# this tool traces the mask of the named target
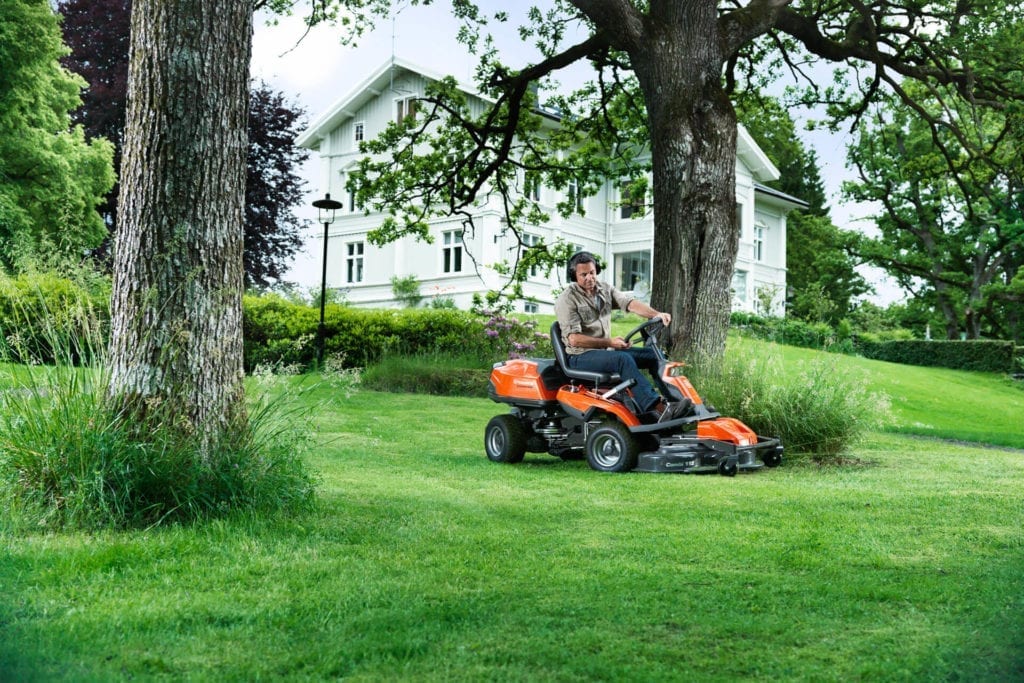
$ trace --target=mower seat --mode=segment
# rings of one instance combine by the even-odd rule
[[[564,347],[559,323],[555,320],[552,324],[550,332],[551,343],[555,353],[557,363],[560,367],[564,375],[572,379],[594,384],[595,388],[599,386],[617,384],[621,381],[620,375],[616,374],[595,372],[570,368],[567,362],[567,354]]]

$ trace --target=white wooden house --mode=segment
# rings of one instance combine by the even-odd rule
[[[408,238],[380,247],[369,244],[366,233],[379,225],[380,215],[365,215],[345,188],[347,174],[360,159],[359,141],[377,136],[389,122],[408,114],[428,82],[442,78],[406,61],[393,58],[372,73],[365,81],[327,110],[297,140],[298,145],[318,152],[321,160],[320,187],[344,205],[329,228],[327,252],[327,286],[342,291],[350,305],[374,307],[396,307],[391,278],[415,276],[423,296],[451,298],[459,308],[469,308],[473,294],[501,288],[502,276],[488,264],[512,261],[518,246],[510,231],[504,230],[503,214],[497,205],[482,204],[473,218],[474,230],[465,234],[461,217],[431,221],[433,244]],[[740,244],[734,277],[734,310],[755,311],[769,293],[773,312],[781,316],[786,282],[786,214],[805,203],[762,184],[779,178],[779,172],[742,126],[739,131],[736,185]],[[653,220],[649,214],[639,220],[631,214],[631,206],[623,204],[618,179],[611,178],[597,195],[583,200],[584,214],[563,219],[553,207],[561,198],[552,188],[536,188],[535,198],[552,218],[548,224],[526,228],[527,240],[553,242],[558,238],[600,256],[609,267],[603,277],[623,291],[634,291],[640,296],[649,291],[652,260]],[[524,312],[552,312],[555,291],[565,286],[561,272],[546,278],[539,271],[524,284],[524,300],[517,303]],[[468,86],[464,90],[486,107]]]

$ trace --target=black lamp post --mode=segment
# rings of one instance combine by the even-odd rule
[[[316,352],[317,368],[322,369],[325,338],[325,301],[326,285],[328,238],[328,229],[335,219],[335,212],[342,207],[341,203],[331,199],[329,193],[325,193],[325,197],[312,203],[318,210],[318,219],[324,226],[323,259],[320,298],[320,311],[316,342]]]

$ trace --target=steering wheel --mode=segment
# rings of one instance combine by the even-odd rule
[[[640,324],[625,335],[624,339],[632,345],[632,338],[639,334],[642,336],[645,346],[649,345],[649,340],[654,339],[656,345],[656,338],[658,334],[664,327],[664,323],[660,317],[654,317]]]

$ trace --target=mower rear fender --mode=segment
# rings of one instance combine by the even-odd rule
[[[493,400],[507,403],[528,402],[536,404],[555,400],[557,391],[546,387],[540,372],[537,362],[523,359],[516,359],[497,363],[493,367],[490,377],[490,396]]]

